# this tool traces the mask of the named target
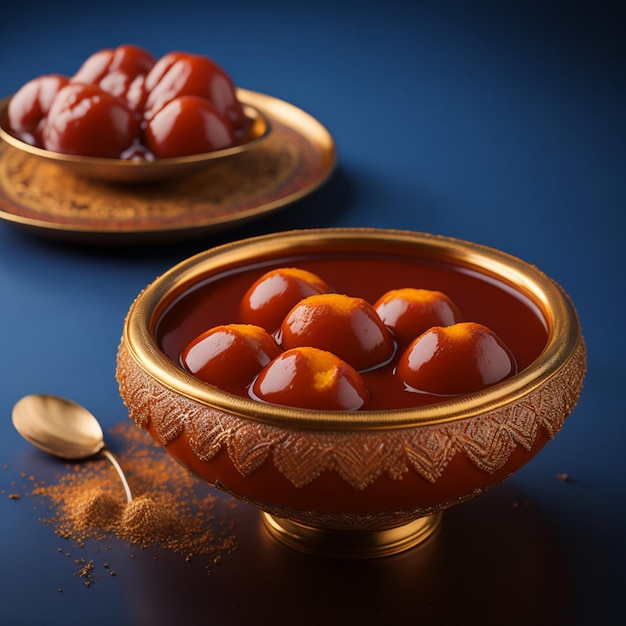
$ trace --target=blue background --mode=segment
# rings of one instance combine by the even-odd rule
[[[626,198],[625,111],[626,22],[621,2],[518,2],[388,1],[140,2],[111,0],[84,7],[65,1],[14,3],[0,16],[0,96],[9,95],[29,79],[44,73],[72,74],[93,51],[129,42],[144,46],[157,56],[174,49],[211,55],[227,69],[238,85],[283,99],[311,113],[327,127],[337,143],[338,171],[322,189],[291,207],[243,227],[194,241],[137,248],[92,248],[50,242],[0,222],[0,489],[0,607],[0,624],[169,624],[178,616],[213,624],[266,623],[394,623],[456,624],[473,616],[486,624],[613,624],[626,617],[621,597],[626,580],[626,416],[623,408],[625,333],[623,210]],[[581,400],[560,434],[528,465],[501,487],[448,513],[448,540],[426,570],[416,554],[367,564],[331,563],[280,551],[261,536],[254,511],[243,510],[241,522],[246,544],[218,574],[201,584],[161,565],[151,575],[154,593],[147,593],[137,574],[86,589],[58,567],[57,540],[25,504],[7,499],[10,482],[22,472],[53,473],[55,466],[16,434],[9,420],[13,403],[28,392],[64,394],[90,407],[106,429],[126,419],[114,377],[116,350],[125,313],[138,292],[164,270],[191,254],[224,241],[277,230],[328,226],[367,226],[411,229],[457,237],[502,249],[538,266],[566,289],[577,307],[588,348],[588,372]],[[501,516],[504,505],[520,495],[531,504],[523,521]],[[164,595],[173,588],[172,575],[187,591]],[[58,577],[67,577],[65,594],[57,593]],[[573,478],[568,483],[554,479],[562,471]]]

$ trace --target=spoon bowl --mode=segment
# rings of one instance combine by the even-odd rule
[[[47,395],[29,395],[18,401],[13,409],[12,418],[15,428],[26,440],[42,450],[58,457],[75,460],[94,456],[105,447],[103,432],[97,420],[87,409],[68,399]]]
[[[60,458],[75,460],[85,459],[101,453],[109,459],[122,480],[128,503],[133,499],[127,480],[116,458],[106,447],[102,429],[96,418],[84,407],[68,399],[46,394],[32,394],[24,397],[15,404],[12,413],[13,424],[22,437],[43,451]]]

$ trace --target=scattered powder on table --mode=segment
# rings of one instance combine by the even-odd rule
[[[82,547],[88,539],[103,540],[114,536],[142,548],[153,545],[182,554],[187,560],[200,555],[209,556],[214,564],[236,549],[237,542],[228,513],[236,509],[236,503],[228,496],[216,493],[176,462],[144,432],[130,422],[118,426],[110,432],[120,440],[118,457],[135,498],[127,504],[120,478],[108,460],[100,457],[66,466],[55,484],[41,484],[34,480],[34,487],[30,495],[39,496],[49,505],[47,516],[42,517],[42,521],[52,526],[59,536],[74,541]],[[83,565],[81,571],[90,572],[94,568]]]

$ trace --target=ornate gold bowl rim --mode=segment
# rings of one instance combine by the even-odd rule
[[[250,139],[243,143],[224,149],[178,157],[156,159],[152,161],[138,161],[67,154],[50,151],[27,143],[12,135],[7,129],[7,109],[11,96],[5,98],[0,101],[0,138],[13,147],[34,157],[53,163],[78,176],[113,182],[129,182],[140,183],[168,179],[189,174],[215,161],[236,155],[255,147],[271,133],[271,125],[266,115],[246,101],[250,92],[239,87],[237,94],[243,106],[246,116],[252,120],[249,133]]]
[[[166,388],[189,399],[243,418],[274,425],[308,429],[355,430],[382,430],[448,423],[473,417],[508,405],[533,392],[554,377],[569,361],[582,339],[577,314],[568,296],[559,285],[534,266],[506,253],[482,245],[456,239],[411,231],[365,228],[329,228],[280,232],[229,243],[204,251],[177,264],[152,282],[137,298],[130,308],[124,325],[123,340],[137,364]],[[310,410],[267,404],[227,393],[204,383],[183,371],[160,350],[155,337],[156,325],[166,310],[188,290],[209,277],[276,257],[298,253],[322,253],[336,250],[393,254],[442,262],[467,270],[473,270],[528,297],[540,310],[548,330],[548,339],[542,352],[532,364],[514,376],[481,392],[451,399],[437,404],[392,411],[359,411],[351,413]]]

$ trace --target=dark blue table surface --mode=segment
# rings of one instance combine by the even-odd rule
[[[233,624],[408,623],[439,624],[614,624],[626,618],[622,595],[626,580],[626,415],[622,406],[626,347],[624,281],[626,258],[621,218],[626,202],[625,111],[626,22],[619,2],[379,2],[325,1],[141,2],[110,0],[82,7],[62,1],[14,3],[0,17],[0,95],[9,95],[32,77],[49,72],[72,74],[87,55],[100,48],[135,42],[158,55],[176,49],[208,54],[223,64],[240,86],[276,96],[308,111],[330,129],[340,156],[335,175],[318,192],[290,207],[242,227],[192,241],[135,248],[97,248],[52,242],[0,222],[0,624],[154,624],[187,623]],[[60,466],[21,439],[11,424],[11,407],[23,394],[45,392],[68,396],[90,407],[107,430],[128,418],[114,379],[115,355],[124,317],[132,300],[143,287],[178,260],[222,242],[287,228],[357,226],[403,228],[457,237],[502,249],[538,266],[566,289],[578,309],[588,348],[588,371],[581,400],[557,437],[528,465],[496,489],[446,513],[444,538],[427,557],[415,553],[366,563],[328,561],[283,550],[263,535],[256,511],[242,504],[237,521],[241,547],[208,578],[170,558],[129,560],[123,574],[86,588],[57,553],[59,539],[27,501],[8,496],[31,472],[52,479]],[[519,516],[509,514],[513,499],[527,504]],[[118,560],[127,555],[124,545],[116,546]]]

